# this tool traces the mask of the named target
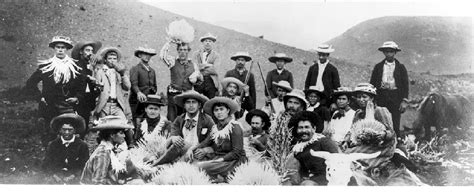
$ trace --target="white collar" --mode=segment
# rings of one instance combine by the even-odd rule
[[[69,144],[74,142],[75,140],[75,135],[73,135],[72,139],[69,140],[65,140],[61,135],[62,144]]]
[[[386,59],[385,61],[385,65],[394,66],[395,65],[395,61],[392,62],[388,62]]]
[[[199,111],[198,112],[195,116],[196,117],[190,118],[187,112],[185,115],[185,121],[189,119],[191,119],[197,122],[198,121],[199,115],[200,114]]]
[[[276,69],[278,74],[282,74],[282,73],[284,70],[284,68],[280,70]]]
[[[314,105],[309,105],[309,107],[311,107],[315,108],[319,107],[320,103],[321,102],[318,102]]]
[[[329,63],[329,59],[328,61],[327,59],[325,63],[321,63],[319,62],[321,61],[317,60],[318,65],[326,67],[325,66]]]

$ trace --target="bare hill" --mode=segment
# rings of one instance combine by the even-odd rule
[[[336,50],[333,56],[340,58],[349,60],[357,64],[373,64],[382,60],[384,55],[376,49],[385,41],[392,40],[398,43],[402,50],[397,56],[401,61],[407,65],[408,70],[419,72],[430,72],[434,74],[447,74],[470,73],[474,72],[474,68],[472,64],[473,45],[472,22],[472,18],[466,17],[398,17],[383,17],[370,20],[361,23],[351,28],[341,35],[329,41],[329,43],[334,45]]]

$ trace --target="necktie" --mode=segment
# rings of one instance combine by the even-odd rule
[[[185,124],[185,128],[188,130],[189,130],[193,129],[196,125],[196,121],[192,119],[187,119]]]

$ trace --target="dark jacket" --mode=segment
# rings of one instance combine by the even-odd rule
[[[252,73],[250,73],[249,79],[247,84],[249,87],[249,95],[253,104],[250,110],[255,109],[256,99],[256,90],[255,85],[254,74]],[[242,75],[239,74],[239,73],[236,69],[232,69],[232,70],[227,71],[224,77],[233,77],[238,79],[242,82],[245,83],[245,80],[246,76],[249,71],[247,70],[246,69]],[[225,90],[224,88],[223,90]]]
[[[393,76],[395,80],[395,84],[397,88],[397,92],[395,92],[399,95],[393,96],[392,94],[391,98],[395,99],[396,102],[401,102],[403,98],[408,98],[409,90],[409,83],[407,71],[404,65],[400,63],[396,58],[395,60],[395,65],[394,74]],[[385,60],[384,60],[377,64],[376,64],[372,72],[370,83],[376,87],[378,93],[381,89],[383,70]],[[377,98],[379,95],[376,96],[377,101],[382,98]]]
[[[225,162],[226,161],[230,161],[235,160],[242,161],[247,159],[246,156],[245,151],[243,147],[243,133],[242,129],[239,124],[232,124],[233,128],[230,134],[230,138],[228,139],[221,140],[219,144],[211,140],[211,146],[215,152],[216,156],[222,156]]]
[[[140,91],[146,95],[151,94],[155,94],[157,91],[156,76],[155,71],[154,69],[150,67],[148,72],[147,70],[142,63],[141,61],[140,63],[134,66],[130,69],[131,94],[130,99],[130,104],[136,104],[138,101],[137,97],[137,93]]]
[[[78,178],[85,164],[89,157],[89,150],[87,144],[81,140],[77,137],[75,137],[75,140],[67,147],[63,144],[61,138],[59,137],[49,143],[44,160],[42,166],[46,173],[54,174],[59,173],[67,176],[73,174]],[[65,168],[68,170],[66,171],[62,170]]]
[[[52,71],[44,73],[40,69],[50,64],[42,64],[38,68],[31,76],[27,81],[24,90],[25,94],[31,95],[35,97],[39,100],[44,97],[48,106],[41,106],[45,108],[45,109],[39,111],[45,116],[51,118],[63,112],[71,112],[76,109],[76,105],[64,101],[69,98],[74,97],[82,99],[83,94],[82,85],[81,83],[83,79],[80,74],[75,78],[71,77],[70,81],[64,84],[60,83],[56,84],[54,80]],[[42,80],[42,91],[40,91],[37,85]],[[78,68],[77,71],[81,71]]]
[[[277,96],[277,87],[272,84],[274,82],[278,83],[280,81],[285,80],[283,81],[288,81],[291,87],[293,87],[293,76],[291,72],[284,68],[281,74],[278,74],[277,68],[267,73],[266,81],[267,86],[269,89],[271,98],[276,98]],[[265,95],[268,96],[268,93],[266,89],[265,91]]]
[[[196,130],[199,143],[198,148],[203,147],[209,144],[211,131],[214,124],[214,122],[212,118],[208,115],[202,112],[200,112],[197,124],[197,130]],[[185,119],[186,113],[184,113],[176,118],[173,123],[171,127],[171,131],[170,136],[179,136],[183,137],[183,132],[182,132],[184,124],[185,124]],[[203,129],[205,129],[205,133],[203,133]]]
[[[330,63],[328,63],[324,71],[322,77],[323,75],[322,80],[324,88],[324,92],[329,98],[335,89],[336,90],[339,86],[340,88],[340,80],[337,68]],[[305,85],[305,90],[310,88],[308,87],[315,85],[316,85],[317,77],[318,77],[319,65],[316,63],[309,68],[306,78]]]
[[[88,68],[89,62],[81,58],[81,59],[76,62],[77,65],[83,69],[80,72],[82,76],[81,77],[81,89],[84,93],[81,100],[80,98],[79,100],[79,104],[78,109],[80,109],[84,111],[92,111],[95,107],[96,102],[95,101],[99,94],[100,94],[100,90],[95,83],[90,79],[87,77],[93,75],[93,71]],[[89,92],[86,92],[87,86],[89,87]]]

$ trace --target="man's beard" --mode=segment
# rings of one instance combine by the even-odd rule
[[[262,130],[258,128],[252,127],[251,130],[252,134],[256,135],[260,134]]]
[[[297,133],[299,139],[301,139],[303,135],[307,135],[308,136],[308,140],[311,139],[311,133],[309,132],[300,132],[302,133]],[[305,141],[307,141],[306,139]]]

